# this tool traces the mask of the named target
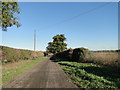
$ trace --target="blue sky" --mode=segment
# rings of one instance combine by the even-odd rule
[[[33,50],[33,43],[34,37],[33,39],[34,30],[36,30],[37,34],[37,50],[45,50],[48,44],[48,42],[52,41],[52,37],[57,34],[65,34],[65,35],[67,39],[66,43],[68,44],[68,48],[72,48],[83,47],[87,48],[91,50],[101,50],[110,49],[108,50],[114,49],[118,49],[118,3],[116,2],[109,3],[109,2],[58,2],[50,2],[52,3],[46,2],[19,2],[20,11],[21,11],[20,15],[16,15],[20,18],[19,22],[23,25],[17,29],[16,26],[10,27],[7,32],[2,32],[2,44],[6,46],[14,47],[15,48],[28,49]]]

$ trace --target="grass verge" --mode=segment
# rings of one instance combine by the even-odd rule
[[[42,60],[44,60],[46,57],[41,57],[40,59],[37,60],[24,60],[20,62],[16,62],[17,64],[12,63],[14,65],[11,67],[11,65],[6,65],[5,66],[3,65],[3,70],[2,70],[2,84],[3,84],[11,80],[13,78],[19,74],[21,74],[23,72],[34,66],[36,64]],[[16,67],[15,65],[17,65]],[[23,62],[21,63],[21,62]],[[18,65],[19,64],[19,65]],[[6,68],[7,67],[7,68]]]
[[[70,62],[64,61],[60,61],[62,62],[57,62],[61,65],[62,69],[66,72],[64,73],[67,73],[76,85],[81,88],[90,88],[94,89],[99,88],[114,88],[118,90],[119,88],[120,90],[120,76],[118,72],[110,68],[108,68],[96,65],[85,63]]]

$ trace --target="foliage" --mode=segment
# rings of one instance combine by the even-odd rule
[[[65,60],[72,60],[72,56],[73,50],[71,49],[69,49],[62,52],[58,53],[57,53],[52,57],[56,57],[57,58],[58,57]]]
[[[92,63],[103,66],[111,67],[118,70],[119,68],[120,70],[120,61],[119,56],[120,52],[116,50],[117,51],[110,51],[112,50],[107,51],[103,50],[105,51],[89,51],[88,49],[84,48],[77,48],[73,49],[69,49],[62,52],[56,54],[51,57],[51,59],[60,58],[60,59],[65,61],[65,60],[69,61],[73,61],[87,63]]]
[[[72,59],[74,61],[81,61],[85,60],[85,58],[89,52],[88,49],[84,48],[76,48],[73,50]]]
[[[65,34],[59,34],[61,35],[57,35],[53,37],[53,42],[49,42],[48,44],[47,51],[48,52],[55,54],[63,51],[68,48],[66,46],[68,45],[65,43],[64,42],[66,39],[64,35]]]
[[[15,15],[20,13],[19,9],[18,4],[17,2],[1,2],[0,6],[2,9],[2,13],[0,13],[0,18],[2,21],[0,23],[2,23],[1,26],[2,24],[2,29],[3,31],[7,31],[7,27],[12,27],[10,26],[16,25],[18,28],[20,25],[20,23],[18,21],[18,17],[15,16]]]
[[[118,89],[119,88],[120,90],[120,79],[119,72],[116,72],[118,71],[111,68],[108,68],[104,67],[91,64],[80,63],[74,62],[67,62],[63,61],[65,62],[58,62],[66,73],[68,74],[76,85],[81,88],[91,88],[97,90],[94,88],[114,88]]]
[[[48,53],[46,52],[44,52],[44,56],[48,56]]]
[[[24,60],[33,59],[34,57],[34,51],[21,49],[16,49],[4,46],[0,46],[0,47],[2,51],[2,59],[1,59],[3,63],[12,62],[14,62],[20,60]],[[43,56],[43,53],[39,51],[40,52],[36,52],[36,57],[38,58]]]
[[[89,54],[90,56],[90,51],[88,49],[84,48],[77,48],[73,49],[69,49],[59,53],[57,53],[54,55],[53,56],[54,58],[58,58],[57,57],[62,59],[72,61],[83,62],[86,58]]]

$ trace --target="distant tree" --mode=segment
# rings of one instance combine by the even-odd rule
[[[47,51],[48,52],[55,54],[63,51],[67,49],[67,44],[63,42],[66,40],[66,39],[64,35],[65,34],[62,34],[58,35],[60,34],[57,35],[52,38],[53,40],[53,42],[49,42],[48,44]]]
[[[48,56],[48,52],[44,52],[44,56]]]
[[[15,16],[15,15],[20,13],[19,9],[18,4],[17,2],[0,2],[0,26],[2,26],[2,30],[5,31],[7,31],[7,27],[10,27],[14,25],[18,27],[20,26],[20,23],[18,21],[18,17]]]

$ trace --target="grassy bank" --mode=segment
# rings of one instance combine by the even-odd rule
[[[36,60],[22,60],[18,62],[6,64],[2,66],[2,82],[3,84],[9,81],[16,76],[21,73],[27,70],[32,67],[36,64],[42,60],[43,60],[47,57],[41,57],[40,59]]]
[[[0,46],[0,61],[2,61],[2,63],[16,62],[22,60],[29,60],[42,57],[44,56],[42,51],[37,51],[35,52],[31,50],[19,49],[8,47],[4,46]]]
[[[96,88],[94,89],[99,88],[113,88],[120,89],[120,76],[117,70],[113,70],[113,69],[100,66],[88,63],[82,63],[72,62],[60,61],[62,62],[58,62],[66,73],[67,73],[76,85],[81,88],[92,88],[92,89]]]

